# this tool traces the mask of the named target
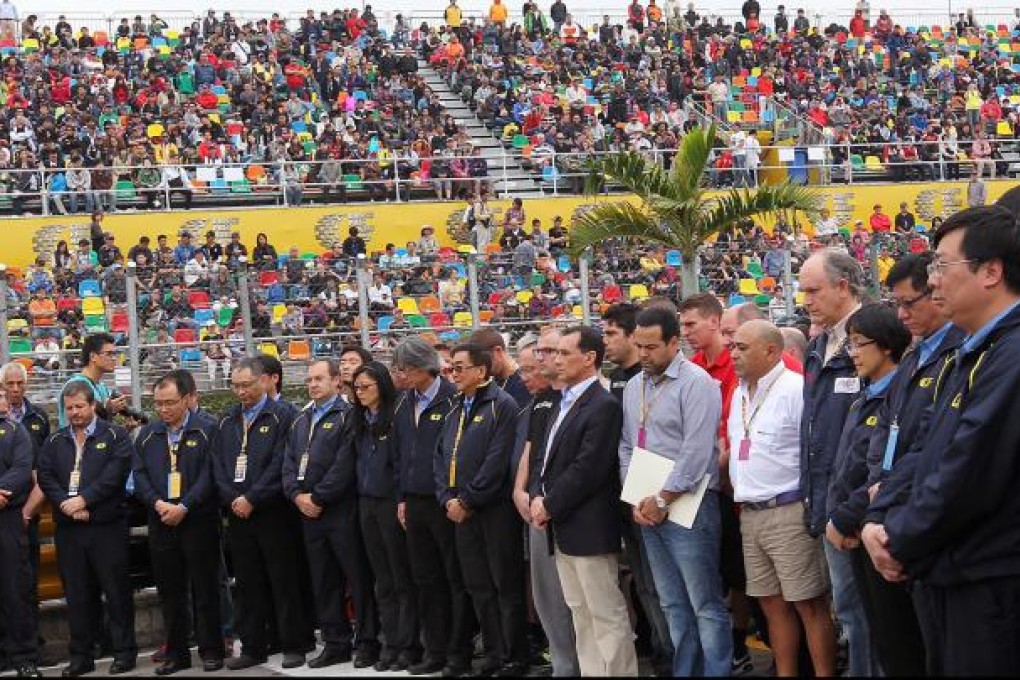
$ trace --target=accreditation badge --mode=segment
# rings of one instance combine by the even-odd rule
[[[78,495],[79,491],[81,473],[77,470],[71,471],[68,488],[68,495],[73,497]]]
[[[247,455],[245,454],[240,456],[236,459],[234,475],[234,483],[240,483],[245,481],[247,470]]]
[[[306,453],[301,456],[297,477],[297,481],[304,481],[305,479],[307,468],[309,461],[309,455],[310,454]]]
[[[181,487],[182,481],[180,472],[170,472],[168,475],[168,481],[167,485],[168,493],[168,500],[179,500],[181,495]]]

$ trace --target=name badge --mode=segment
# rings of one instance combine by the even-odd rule
[[[738,457],[738,461],[748,461],[750,452],[751,445],[751,441],[747,438],[742,438],[739,444]]]
[[[168,481],[167,485],[168,493],[168,500],[179,500],[181,495],[181,490],[182,480],[180,472],[170,472],[168,475]]]
[[[247,455],[241,455],[236,460],[235,466],[234,483],[240,483],[245,481],[247,469]]]
[[[309,455],[310,454],[306,453],[301,456],[297,478],[298,481],[304,481],[306,474],[308,464],[309,460]]]
[[[68,495],[73,497],[78,495],[80,483],[80,471],[72,471],[69,481],[68,490]]]
[[[860,390],[860,379],[857,377],[843,377],[841,378],[836,378],[834,388],[834,393],[839,394],[857,394]]]

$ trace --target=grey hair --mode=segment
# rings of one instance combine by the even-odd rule
[[[259,356],[246,356],[235,362],[232,367],[233,372],[237,372],[245,370],[249,370],[256,379],[266,374],[265,366]]]
[[[851,294],[855,299],[861,299],[865,293],[864,274],[862,266],[855,258],[840,249],[832,248],[826,248],[820,251],[826,277],[832,285],[838,285],[839,281],[846,280]]]
[[[518,353],[522,352],[525,349],[533,346],[537,344],[539,339],[538,335],[532,332],[528,332],[517,341],[516,346]]]
[[[438,352],[428,343],[420,337],[412,336],[401,341],[394,350],[394,365],[400,367],[409,367],[424,370],[433,376],[439,375],[441,367]]]
[[[28,377],[28,372],[24,365],[15,361],[11,361],[0,367],[0,381],[6,381],[11,373],[13,372],[22,379],[27,381]]]

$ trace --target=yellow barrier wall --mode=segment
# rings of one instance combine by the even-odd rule
[[[381,251],[388,241],[400,247],[419,236],[421,225],[432,224],[441,243],[448,246],[467,241],[467,232],[461,222],[466,205],[459,202],[406,204],[356,204],[341,206],[162,212],[115,213],[107,216],[103,227],[117,236],[117,244],[125,254],[143,233],[150,236],[154,247],[157,234],[168,234],[171,246],[176,244],[178,232],[187,229],[197,236],[194,241],[201,244],[207,231],[212,230],[224,244],[232,231],[239,231],[249,249],[254,247],[257,233],[266,232],[279,253],[285,254],[292,245],[304,252],[320,252],[346,237],[350,226],[357,226],[372,250]],[[820,187],[818,191],[841,224],[851,226],[856,218],[867,223],[874,204],[880,203],[887,214],[895,214],[901,201],[906,201],[920,222],[927,225],[934,216],[947,216],[966,206],[966,182],[944,182]],[[3,220],[3,247],[0,251],[0,262],[24,268],[40,254],[50,263],[58,240],[67,239],[72,250],[79,239],[88,237],[88,215],[37,218],[12,218]],[[585,197],[526,199],[524,203],[529,230],[531,218],[539,218],[547,230],[554,216],[561,215],[569,227],[573,216],[598,202],[620,198],[591,198]],[[1016,183],[1012,181],[988,181],[989,201],[993,201]],[[510,201],[493,201],[498,224],[502,222],[501,213],[510,206]]]

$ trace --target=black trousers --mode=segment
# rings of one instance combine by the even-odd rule
[[[409,495],[406,499],[407,538],[412,576],[417,589],[425,653],[428,658],[446,660],[455,665],[467,665],[473,654],[472,635],[474,624],[471,600],[465,588],[455,543],[455,526],[447,517],[434,496]]]
[[[303,603],[297,581],[298,575],[294,554],[301,548],[287,520],[287,508],[282,503],[259,508],[246,520],[230,515],[227,533],[233,563],[240,614],[237,628],[242,642],[242,652],[257,659],[267,655],[267,624],[274,611],[282,649],[286,653],[299,653],[305,648]]]
[[[456,546],[466,588],[471,598],[482,631],[484,652],[489,664],[512,662],[527,663],[529,656],[527,636],[527,615],[525,591],[525,568],[522,523],[508,498],[485,508],[475,510],[467,520],[455,526]]]
[[[358,518],[357,505],[352,501],[337,506],[327,507],[318,520],[304,519],[302,525],[323,640],[327,645],[348,646],[352,645],[352,630],[345,606],[345,591],[349,588],[353,602],[357,624],[357,645],[378,645],[379,624],[372,572],[364,548]]]
[[[149,542],[153,571],[160,598],[166,635],[167,657],[190,661],[188,636],[193,619],[199,654],[202,659],[222,659],[224,652],[221,631],[220,586],[220,548],[219,513],[213,512],[186,518],[177,527],[169,527],[155,518],[149,518]],[[194,604],[194,618],[189,614],[189,598]]]
[[[32,576],[29,558],[29,544],[28,535],[22,524],[21,506],[0,511],[0,619],[3,623],[3,651],[8,661],[15,664],[22,662],[35,661],[38,649],[36,612],[33,599]]]
[[[134,631],[134,607],[128,567],[128,530],[125,521],[104,524],[76,523],[72,525],[57,523],[55,534],[58,566],[67,604],[70,639],[69,648],[71,662],[92,660],[94,648],[103,631],[95,625],[103,620],[101,597],[105,599],[112,653],[115,659],[133,662],[138,654]]]
[[[1020,577],[1008,576],[948,587],[916,583],[914,589],[914,600],[928,656],[928,674],[952,676],[1020,676]]]
[[[416,661],[421,655],[420,632],[416,592],[410,570],[410,564],[405,534],[397,519],[397,504],[395,500],[365,497],[359,497],[359,518],[365,547],[375,580],[375,592],[383,636],[385,643],[384,654],[391,656],[402,654]]]
[[[876,654],[883,672],[887,676],[894,677],[925,676],[925,649],[916,613],[910,593],[904,584],[888,582],[878,573],[866,551],[858,550],[852,552],[854,559],[853,568]]]

